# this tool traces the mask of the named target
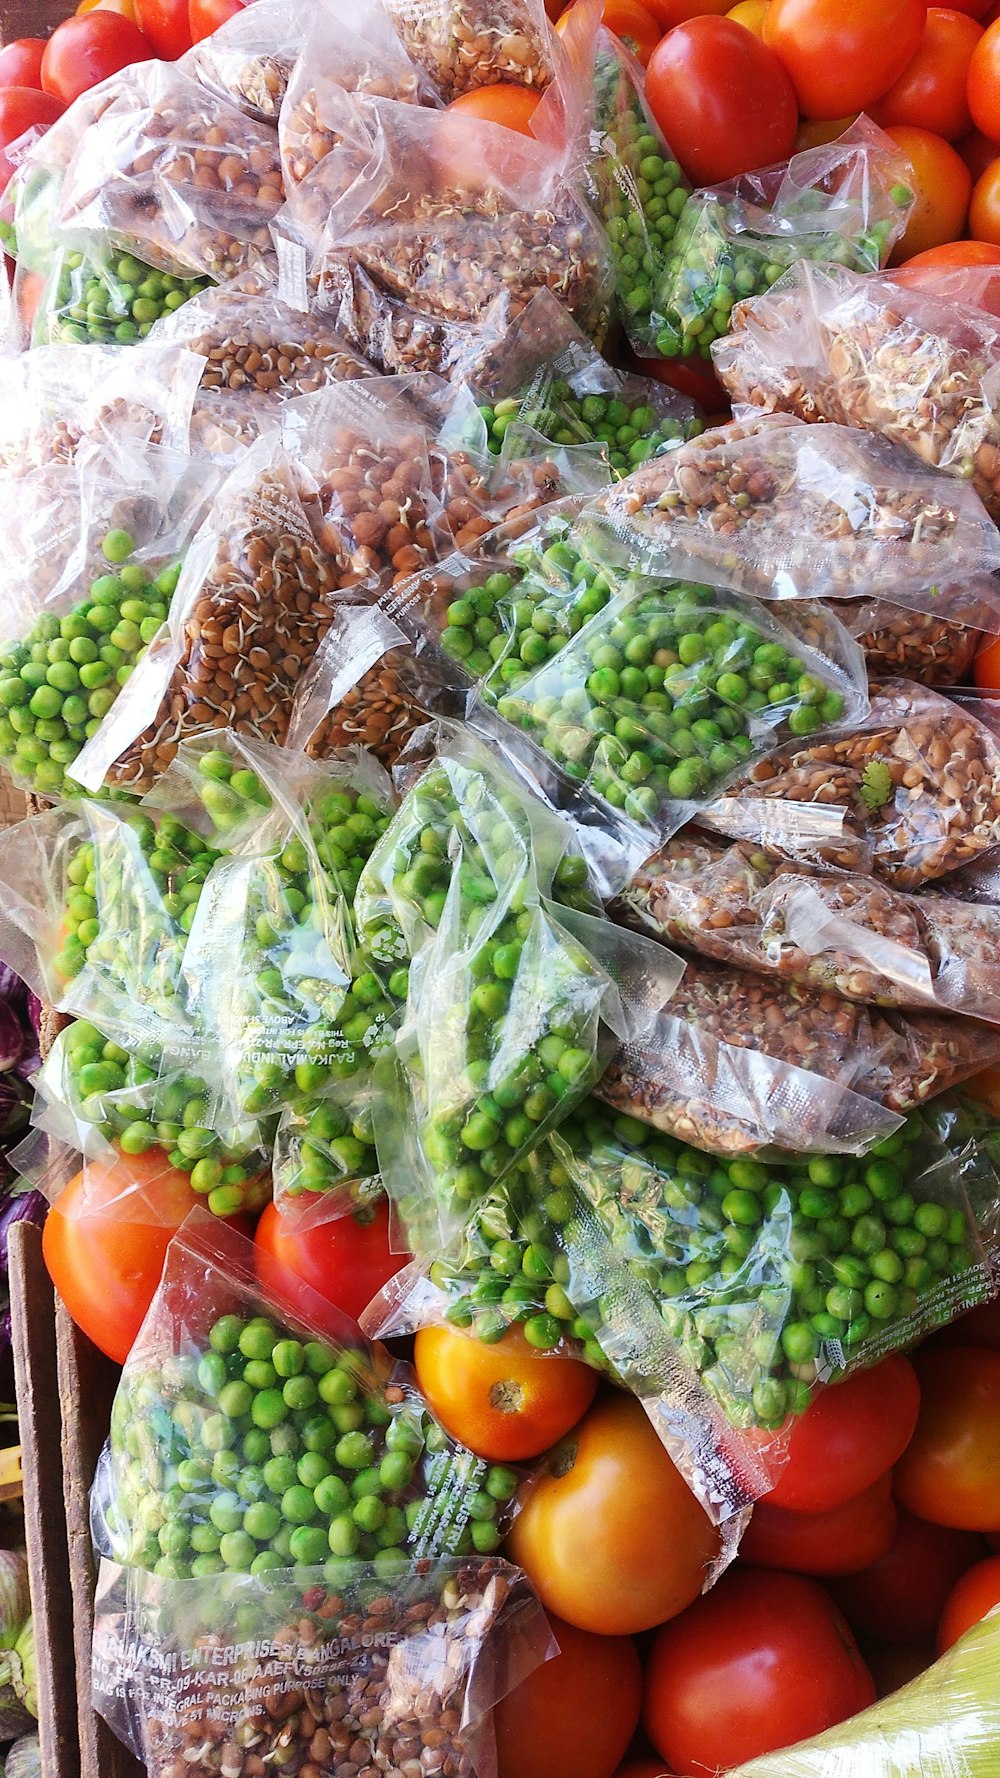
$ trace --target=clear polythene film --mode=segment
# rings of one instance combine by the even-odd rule
[[[1000,540],[976,492],[963,482],[917,462],[911,454],[875,435],[836,425],[813,427],[781,413],[722,426],[643,466],[594,504],[599,547],[647,572],[665,573],[682,555],[708,579],[769,599],[832,598],[884,595],[895,603],[960,622],[976,621],[965,603],[965,581],[1000,567]]]
[[[325,759],[346,746],[363,745],[385,766],[391,770],[411,738],[428,720],[420,701],[418,688],[410,683],[416,676],[415,647],[398,625],[376,605],[340,605],[296,698],[286,745],[303,748],[312,758]]]
[[[505,0],[499,9],[484,5],[482,0],[447,0],[440,6],[424,0],[387,0],[387,8],[408,54],[423,69],[443,103],[481,87],[499,82],[544,91],[556,72],[559,45],[540,0]]]
[[[806,421],[823,421],[868,429],[904,446],[923,463],[970,482],[994,518],[1000,510],[1000,427],[986,381],[1000,360],[1000,334],[995,315],[927,289],[906,289],[885,278],[862,277],[842,266],[802,263],[768,293],[736,307],[731,335],[712,352],[716,370],[735,403],[791,413]]]
[[[232,727],[278,743],[284,738],[299,677],[330,623],[336,567],[317,544],[301,496],[310,486],[274,439],[262,438],[236,462],[188,553],[166,630],[146,654],[127,691],[74,766],[76,780],[92,791],[106,784],[142,792],[167,768],[184,736],[204,727]]]
[[[81,138],[62,182],[59,222],[75,232],[96,232],[168,273],[206,275],[223,282],[271,250],[269,224],[284,199],[276,134],[185,75],[175,64],[154,62],[138,64],[117,77],[111,102]]]
[[[652,305],[656,347],[668,358],[702,352],[728,331],[733,304],[754,294],[767,291],[794,261],[831,261],[849,264],[858,272],[873,272],[886,262],[894,242],[903,231],[914,200],[906,158],[891,139],[862,116],[837,140],[805,150],[784,163],[690,195],[680,214]]]
[[[209,37],[199,40],[180,62],[184,73],[258,122],[276,126],[292,69],[303,46],[312,9],[302,0],[258,0],[257,11],[244,18],[237,14],[226,19]]]
[[[414,1561],[442,1555],[470,1556],[494,1554],[513,1513],[519,1475],[475,1456],[444,1433],[416,1392],[410,1370],[363,1340],[352,1321],[278,1267],[267,1292],[255,1275],[252,1245],[230,1228],[196,1210],[169,1245],[160,1284],[127,1360],[112,1408],[110,1438],[91,1495],[95,1541],[102,1553],[128,1566],[176,1579],[306,1568],[357,1560],[373,1563],[376,1577],[388,1584]]]
[[[990,703],[973,697],[959,701],[901,679],[888,679],[874,687],[869,714],[858,721],[851,736],[821,736],[802,745],[785,743],[751,768],[746,777],[704,811],[711,826],[785,849],[832,844],[836,851],[840,838],[869,854],[872,873],[897,889],[919,889],[968,866],[987,863],[1000,843],[1000,749],[989,721]]]
[[[918,612],[881,600],[838,601],[834,607],[837,615],[861,647],[871,679],[904,677],[919,684],[944,688],[972,683],[972,664],[985,639],[982,631],[993,631],[1000,622],[1000,605],[996,597],[996,581],[983,576],[979,607],[973,612],[967,589],[968,623],[959,625],[925,612]]]
[[[289,1767],[325,1778],[352,1778],[358,1771],[443,1771],[461,1778],[496,1778],[496,1749],[490,1713],[496,1703],[558,1649],[525,1575],[496,1556],[409,1564],[387,1582],[368,1564],[344,1562],[323,1567],[178,1580],[102,1562],[96,1602],[92,1673],[95,1706],[155,1778],[173,1778],[178,1771],[209,1778],[257,1761],[263,1771]]]
[[[29,471],[52,461],[72,461],[81,443],[121,443],[134,446],[161,445],[178,452],[187,449],[191,407],[202,369],[196,353],[161,342],[160,349],[147,346],[141,361],[112,346],[90,347],[85,351],[74,345],[42,346],[27,353],[0,357],[0,468],[5,474]]]
[[[750,1761],[733,1772],[732,1778],[909,1778],[918,1771],[921,1778],[992,1778],[1000,1725],[995,1677],[1000,1641],[1000,1614],[995,1610],[974,1626],[928,1670],[886,1699],[800,1745]]]
[[[906,895],[862,874],[804,865],[745,841],[732,843],[689,827],[647,861],[622,893],[622,907],[643,926],[667,942],[715,960],[836,993],[853,1000],[887,1006],[935,1008],[996,1021],[1000,1007],[997,963],[1000,952],[1000,912],[995,905],[946,894]]]

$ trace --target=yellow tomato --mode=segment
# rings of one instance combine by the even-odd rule
[[[725,16],[742,25],[763,40],[764,17],[767,12],[768,0],[740,0]]]

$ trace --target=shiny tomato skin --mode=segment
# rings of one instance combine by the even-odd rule
[[[896,1498],[911,1511],[936,1523],[964,1530],[1000,1531],[1000,1353],[972,1346],[923,1350],[915,1360],[921,1388],[921,1409],[915,1433],[895,1472]]]
[[[967,79],[967,100],[974,125],[987,137],[1000,141],[1000,19],[989,25],[977,44],[970,62]]]
[[[936,1649],[939,1656],[952,1646],[975,1624],[979,1622],[1000,1603],[1000,1556],[994,1554],[971,1568],[959,1579],[945,1604],[937,1631]]]
[[[638,1724],[642,1699],[642,1667],[633,1638],[597,1636],[550,1617],[550,1627],[560,1653],[539,1667],[498,1705],[494,1718],[497,1741],[498,1778],[606,1778],[631,1743]]]
[[[29,130],[37,129],[41,133],[60,117],[64,109],[63,103],[49,94],[30,87],[9,86],[0,88],[0,191],[4,190],[15,169],[15,162],[8,157],[5,150]]]
[[[942,137],[931,131],[894,124],[886,131],[909,160],[916,200],[904,233],[894,248],[890,263],[897,265],[928,249],[956,241],[964,232],[972,190],[971,174],[956,150]]]
[[[230,18],[243,9],[243,0],[188,0],[188,22],[192,43],[196,43],[211,35]]]
[[[0,49],[0,87],[17,87],[41,90],[41,64],[47,41],[39,38],[22,38],[10,42]]]
[[[905,1357],[895,1353],[871,1369],[858,1372],[839,1383],[820,1391],[805,1412],[795,1421],[787,1439],[787,1459],[774,1486],[765,1497],[767,1503],[794,1512],[826,1512],[857,1496],[891,1468],[908,1445],[917,1421],[920,1395],[915,1370]]]
[[[161,60],[176,60],[192,46],[192,42],[188,11],[188,0],[135,0],[137,23],[152,47],[154,55]]]
[[[1000,244],[1000,156],[981,173],[973,188],[969,208],[969,227],[975,234],[976,238],[995,244]]]
[[[643,66],[647,65],[652,53],[663,34],[663,28],[646,5],[639,0],[604,0],[602,23],[631,49]]]
[[[930,7],[921,43],[900,76],[869,112],[879,126],[910,125],[930,130],[953,142],[970,132],[972,122],[966,95],[968,66],[982,33],[981,27],[964,13],[941,7]]]
[[[934,1525],[898,1507],[895,1535],[887,1551],[869,1567],[857,1573],[830,1581],[829,1590],[856,1633],[891,1643],[932,1640],[944,1603],[958,1578],[985,1553],[979,1536]]]
[[[84,92],[126,66],[150,59],[153,49],[134,23],[119,14],[97,9],[84,16],[71,17],[58,26],[49,40],[42,61],[41,77],[44,90],[68,104]]]
[[[785,70],[764,43],[730,19],[699,16],[669,31],[652,54],[647,70],[646,99],[678,160],[696,186],[716,184],[751,169],[785,160],[791,151],[798,120],[794,92]]]
[[[312,1314],[313,1292],[331,1304],[330,1333],[341,1327],[343,1314],[356,1320],[383,1285],[407,1262],[407,1256],[390,1252],[388,1203],[382,1198],[375,1207],[370,1220],[361,1221],[350,1215],[312,1226],[306,1212],[296,1207],[279,1211],[273,1203],[266,1206],[255,1231],[254,1256],[258,1277],[290,1314],[296,1312],[298,1300],[291,1277],[301,1279],[307,1288],[306,1300]]]
[[[187,1216],[205,1203],[192,1188],[187,1174],[169,1166],[161,1149],[137,1156],[118,1156],[112,1161],[93,1159],[70,1181],[48,1211],[42,1237],[43,1255],[52,1280],[72,1319],[109,1358],[122,1365],[127,1357],[159,1283],[168,1244]],[[245,1227],[243,1219],[232,1219],[236,1226]]]
[[[448,1327],[427,1327],[417,1332],[413,1358],[421,1392],[447,1431],[481,1457],[492,1461],[515,1462],[541,1455],[574,1428],[593,1401],[598,1382],[597,1372],[579,1360],[545,1355],[530,1345],[520,1328],[512,1327],[499,1342],[486,1343],[471,1333]]]
[[[646,1733],[672,1769],[685,1778],[714,1778],[718,1771],[802,1740],[839,1722],[875,1701],[875,1687],[847,1624],[824,1589],[813,1579],[773,1571],[738,1567],[727,1571],[715,1588],[657,1633],[647,1665],[643,1718]]]
[[[530,121],[540,103],[541,95],[526,88],[498,82],[462,95],[448,106],[447,110],[501,124],[527,136],[532,136]]]
[[[801,111],[806,118],[831,119],[866,110],[895,83],[918,48],[926,22],[926,0],[855,0],[771,0],[764,26],[764,41],[775,51],[791,77]]]
[[[909,258],[894,270],[894,280],[904,284],[910,281],[906,275],[919,270],[938,271],[1000,264],[1000,248],[993,244],[976,240],[961,240],[926,250]]]
[[[868,1567],[888,1550],[893,1540],[897,1517],[892,1495],[892,1476],[888,1472],[857,1497],[825,1513],[809,1514],[789,1511],[758,1502],[739,1549],[740,1560],[754,1565],[825,1577],[852,1573]]]
[[[508,1555],[528,1573],[545,1608],[577,1626],[601,1634],[634,1634],[666,1621],[698,1596],[706,1568],[718,1553],[719,1535],[672,1463],[637,1400],[614,1391],[598,1399],[574,1433],[556,1449],[522,1507],[507,1540]]]

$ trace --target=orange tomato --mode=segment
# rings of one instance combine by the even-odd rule
[[[797,93],[801,112],[808,118],[830,119],[865,110],[899,78],[918,46],[926,24],[926,0],[882,0],[875,6],[871,0],[771,0],[765,24],[765,39],[787,69]]]
[[[892,1474],[886,1474],[857,1496],[824,1513],[793,1512],[761,1502],[756,1505],[739,1550],[740,1559],[764,1567],[825,1577],[862,1571],[884,1555],[892,1543],[896,1527],[896,1512],[892,1501]]]
[[[988,137],[1000,140],[1000,20],[990,24],[976,45],[969,65],[967,79],[967,100],[973,124]]]
[[[738,4],[734,6],[725,15],[763,39],[764,32],[764,20],[769,0],[739,0]]]
[[[1000,637],[992,637],[976,656],[973,668],[976,685],[983,690],[1000,691]],[[1000,1111],[1000,1074],[994,1070],[987,1070],[967,1084],[964,1090],[981,1100],[983,1088],[992,1098],[992,1108]],[[980,1082],[980,1091],[976,1090]]]
[[[710,15],[719,16],[725,15],[730,10],[731,0],[647,0],[647,9],[659,23],[662,33],[693,18]]]
[[[1000,1069],[984,1069],[965,1083],[962,1090],[989,1110],[1000,1116]],[[997,643],[988,645],[976,659],[975,665],[977,669],[981,660],[993,649],[1000,646],[1000,638]],[[977,671],[977,683],[985,689],[994,689],[992,681],[985,682],[980,679]],[[1000,670],[1000,659],[996,664]]]
[[[649,1629],[675,1616],[699,1595],[707,1566],[718,1554],[719,1534],[671,1461],[637,1400],[615,1391],[600,1399],[572,1435],[557,1447],[515,1521],[506,1546],[511,1559],[528,1573],[544,1606],[572,1624],[599,1634],[626,1635]]]
[[[974,1625],[982,1620],[995,1606],[1000,1605],[1000,1556],[991,1556],[967,1571],[956,1584],[946,1602],[937,1631],[937,1655],[941,1655]]]
[[[973,53],[983,33],[981,27],[965,14],[948,8],[930,7],[920,44],[901,75],[869,112],[878,125],[911,125],[932,131],[952,141],[969,132],[971,122],[966,93],[967,75]]]
[[[495,1461],[518,1461],[541,1454],[570,1432],[590,1406],[597,1389],[598,1373],[578,1360],[544,1355],[529,1344],[520,1328],[512,1328],[496,1343],[486,1343],[473,1334],[449,1327],[428,1327],[416,1333],[415,1364],[421,1391],[446,1429],[480,1456]]]
[[[819,121],[805,119],[801,120],[796,135],[794,146],[795,153],[834,141],[857,119],[854,115],[833,120]]]
[[[450,103],[448,110],[502,125],[528,136],[532,136],[531,119],[540,103],[541,95],[526,88],[504,83],[497,83],[464,94]]]
[[[539,1667],[498,1705],[494,1716],[497,1744],[498,1778],[605,1778],[630,1745],[638,1724],[642,1697],[642,1670],[636,1645],[630,1637],[597,1636],[555,1619],[550,1619],[551,1632],[559,1646],[559,1654]]]
[[[639,0],[604,0],[602,19],[603,24],[628,46],[644,66],[647,62],[663,33],[663,28],[646,5],[641,4]]]
[[[916,202],[904,235],[896,244],[891,263],[900,265],[916,254],[959,238],[964,231],[972,189],[971,175],[955,149],[935,132],[904,125],[892,125],[887,132],[910,161]]]
[[[975,181],[992,161],[1000,155],[1000,144],[987,137],[979,130],[973,129],[964,136],[955,145]]]
[[[915,1356],[921,1391],[921,1408],[913,1438],[895,1470],[896,1498],[912,1512],[934,1523],[965,1530],[1000,1531],[1000,1353],[971,1346],[950,1348],[928,1348]]]
[[[988,266],[1000,264],[1000,248],[994,244],[972,239],[943,244],[914,255],[893,273],[897,282],[903,283],[907,281],[902,274],[918,270],[949,270],[964,267]]]
[[[996,158],[982,173],[973,188],[969,210],[969,227],[976,238],[994,244],[1000,244],[1000,158]]]

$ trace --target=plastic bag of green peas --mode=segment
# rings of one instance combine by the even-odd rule
[[[229,1571],[182,1579],[102,1562],[97,1589],[92,1666],[94,1705],[152,1775],[187,1770],[193,1750],[203,1771],[222,1772],[246,1746],[267,1771],[291,1768],[326,1775],[364,1759],[367,1772],[403,1771],[411,1754],[414,1771],[450,1770],[464,1778],[496,1772],[493,1706],[556,1651],[548,1623],[525,1575],[497,1556],[408,1563],[387,1581],[372,1564],[333,1558],[325,1565],[267,1570],[250,1576]]]
[[[651,326],[656,349],[665,357],[687,357],[697,352],[708,359],[713,341],[728,333],[732,308],[740,301],[768,290],[793,263],[804,259],[842,264],[857,272],[876,271],[886,263],[915,202],[909,165],[890,139],[863,117],[834,142],[801,152],[790,161],[689,196],[677,218],[675,231],[651,305]]]
[[[391,1364],[383,1349],[367,1345],[349,1319],[290,1275],[279,1302],[262,1288],[254,1270],[252,1245],[231,1229],[195,1211],[169,1246],[161,1282],[126,1364],[114,1403],[106,1462],[95,1486],[99,1546],[117,1561],[177,1579],[232,1572],[255,1575],[280,1567],[320,1568],[354,1560],[367,1561],[389,1583],[417,1560],[445,1555],[489,1555],[497,1549],[514,1510],[520,1475],[476,1457],[442,1431],[415,1389],[409,1366]]]
[[[52,343],[131,345],[146,338],[157,320],[172,313],[208,286],[209,278],[176,276],[159,270],[97,238],[67,236],[60,241],[54,250],[32,324],[30,343],[34,346]]]

